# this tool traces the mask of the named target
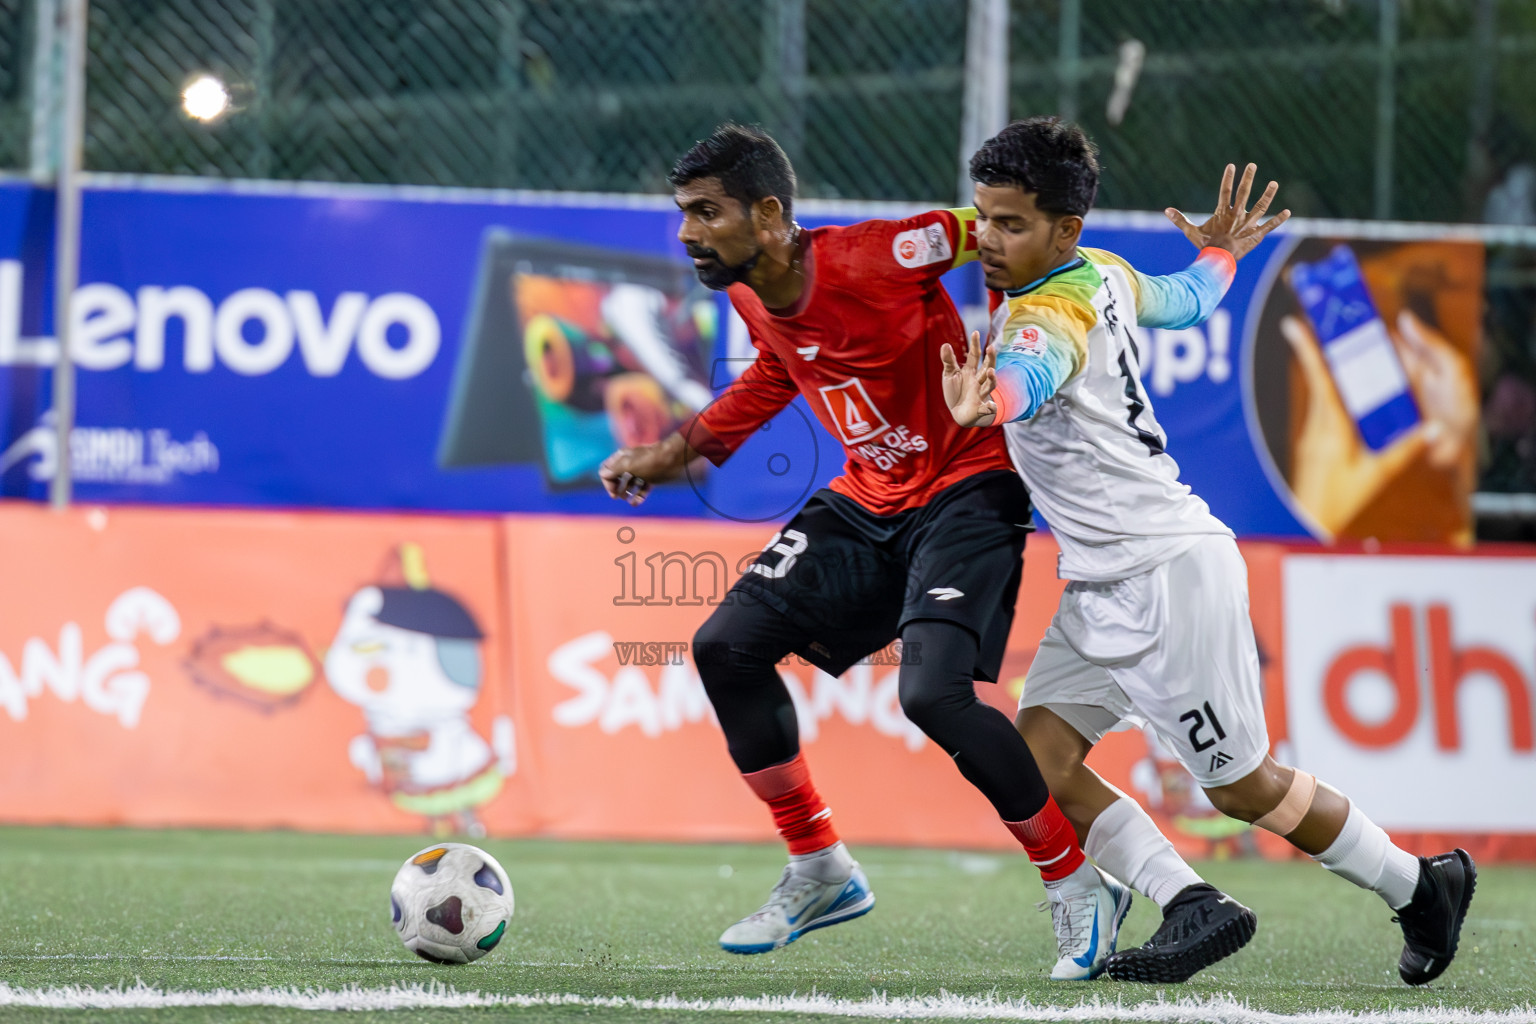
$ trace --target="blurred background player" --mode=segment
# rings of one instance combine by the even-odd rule
[[[1094,860],[1160,904],[1165,922],[1147,945],[1110,956],[1106,971],[1119,980],[1180,981],[1245,945],[1257,926],[1253,913],[1205,883],[1184,863],[1141,808],[1082,764],[1090,748],[1122,719],[1149,721],[1222,812],[1280,835],[1333,872],[1377,893],[1396,911],[1406,939],[1398,971],[1415,986],[1439,976],[1452,959],[1475,884],[1475,866],[1462,849],[1428,859],[1407,854],[1340,792],[1270,758],[1261,698],[1259,661],[1249,616],[1246,567],[1229,529],[1181,482],[1140,380],[1137,332],[1142,327],[1186,328],[1209,317],[1231,282],[1236,262],[1290,215],[1288,210],[1260,224],[1278,187],[1272,181],[1250,212],[1247,203],[1256,167],[1248,165],[1233,197],[1234,167],[1226,167],[1214,216],[1198,228],[1173,208],[1166,214],[1201,251],[1193,266],[1167,278],[1141,275],[1118,256],[1076,245],[1099,183],[1096,150],[1079,128],[1048,117],[1011,123],[973,156],[979,251],[989,288],[1003,292],[984,357],[974,336],[964,368],[944,349],[946,396],[957,423],[979,426],[1005,423],[1010,453],[1061,546],[1059,575],[1070,581],[1027,677],[1017,723]]]
[[[802,230],[792,218],[795,175],[778,144],[760,130],[727,124],[684,154],[669,176],[684,219],[678,235],[704,284],[727,292],[751,334],[758,358],[712,405],[658,444],[621,450],[605,461],[600,474],[610,494],[638,505],[654,484],[678,478],[698,455],[719,464],[799,393],[847,453],[846,473],[815,494],[766,548],[694,638],[695,661],[735,762],[753,792],[769,806],[792,859],[764,907],[725,931],[721,947],[738,954],[772,951],[809,930],[864,914],[875,902],[868,883],[840,840],[800,750],[795,708],[775,665],[794,653],[835,676],[898,637],[904,642],[898,692],[906,716],[952,756],[961,773],[986,796],[1053,890],[1113,891],[1096,928],[1063,953],[1052,977],[1085,978],[1100,972],[1131,894],[1085,862],[1071,826],[1054,804],[1027,747],[1006,716],[976,699],[973,679],[997,680],[1013,614],[1031,508],[1025,488],[1011,466],[1000,430],[962,430],[946,411],[936,356],[941,343],[963,337],[962,321],[938,279],[951,268],[976,257],[969,210],[931,212],[911,219]]]

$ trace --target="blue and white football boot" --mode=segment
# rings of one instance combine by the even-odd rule
[[[1086,861],[1073,876],[1063,880],[1059,886],[1047,888],[1054,932],[1057,938],[1059,958],[1050,975],[1052,980],[1092,980],[1105,970],[1105,962],[1115,950],[1119,928],[1130,908],[1132,896],[1130,888]]]
[[[865,875],[856,862],[852,863],[851,875],[840,881],[825,881],[796,872],[796,863],[787,866],[764,905],[751,915],[735,923],[724,932],[719,941],[725,951],[740,954],[766,953],[781,948],[807,932],[862,916],[874,906],[875,899]]]

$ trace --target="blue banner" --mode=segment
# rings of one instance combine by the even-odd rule
[[[597,462],[616,446],[659,438],[741,370],[752,350],[723,297],[698,287],[675,239],[679,216],[663,202],[606,205],[580,200],[540,203],[305,187],[283,194],[245,189],[170,190],[95,186],[84,197],[81,285],[73,300],[78,409],[70,450],[79,501],[460,511],[613,512],[594,480]],[[1253,327],[1291,245],[1276,236],[1240,263],[1235,283],[1215,316],[1197,329],[1146,332],[1143,381],[1187,480],[1240,535],[1306,536],[1275,448],[1260,436],[1249,364]],[[55,463],[48,395],[57,348],[51,337],[51,195],[19,183],[0,188],[0,494],[41,498]],[[801,402],[788,409],[722,469],[695,470],[688,483],[659,489],[644,513],[778,521],[841,469],[842,454]],[[1188,264],[1194,251],[1176,230],[1146,226],[1094,227],[1084,243],[1117,252],[1148,273],[1172,272]],[[973,323],[986,320],[980,280],[973,267],[950,276],[950,289]],[[860,218],[801,216],[808,225]]]

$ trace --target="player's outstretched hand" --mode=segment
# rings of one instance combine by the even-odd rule
[[[599,477],[610,497],[625,501],[633,507],[642,504],[655,484],[664,483],[677,479],[683,472],[690,453],[685,441],[680,434],[674,434],[654,444],[621,449],[604,460],[599,469]]]
[[[981,348],[979,331],[970,335],[966,362],[963,366],[958,362],[951,346],[946,344],[940,348],[943,367],[942,383],[946,402],[956,422],[966,427],[991,425],[996,415],[996,407],[991,395],[996,386],[995,365],[995,347],[988,346],[984,355]]]
[[[1271,180],[1250,212],[1246,207],[1256,172],[1256,164],[1249,163],[1245,168],[1234,199],[1232,192],[1235,168],[1232,164],[1226,166],[1220,187],[1215,213],[1202,225],[1197,227],[1175,208],[1165,209],[1165,215],[1197,248],[1214,247],[1225,249],[1240,259],[1258,245],[1266,235],[1290,218],[1290,210],[1283,210],[1266,222],[1260,223],[1279,188],[1277,182]]]

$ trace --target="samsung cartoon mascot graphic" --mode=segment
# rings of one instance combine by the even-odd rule
[[[504,716],[495,719],[489,743],[473,727],[468,716],[480,695],[483,673],[481,644],[484,635],[471,613],[454,596],[430,586],[421,549],[409,543],[398,549],[404,585],[366,585],[350,598],[342,623],[324,659],[325,674],[336,693],[363,711],[368,730],[350,741],[350,762],[377,784],[400,810],[424,816],[435,834],[485,834],[475,810],[492,800],[515,769],[512,722]]]

